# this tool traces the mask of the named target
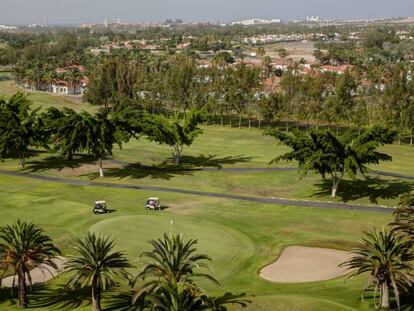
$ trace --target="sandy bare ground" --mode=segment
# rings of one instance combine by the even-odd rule
[[[350,257],[350,252],[321,248],[315,248],[299,246],[292,246],[283,250],[281,255],[276,262],[264,268],[260,271],[260,276],[265,279],[274,282],[288,283],[311,282],[332,279],[347,273],[344,269],[339,267],[339,265]]]
[[[43,269],[39,268],[32,269],[31,272],[32,284],[43,283],[57,276],[59,272],[63,267],[64,263],[64,257],[57,257],[54,261],[58,267],[58,269],[57,270],[47,266],[42,265]],[[9,276],[9,277],[4,278],[1,283],[1,287],[5,287],[9,288],[12,287],[13,283],[13,276]],[[17,278],[16,276],[15,285],[16,287],[17,285]]]

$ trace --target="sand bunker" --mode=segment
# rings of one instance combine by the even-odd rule
[[[350,257],[350,253],[345,251],[340,251],[331,249],[296,246],[284,248],[281,255],[276,262],[264,268],[260,271],[260,276],[265,279],[274,282],[287,282],[291,283],[319,281],[332,279],[340,276],[346,274],[345,269],[339,267],[339,265]]]

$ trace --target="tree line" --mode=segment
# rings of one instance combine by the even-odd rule
[[[414,142],[414,80],[412,76],[413,65],[407,61],[387,66],[378,66],[365,72],[358,67],[350,68],[339,74],[321,70],[319,66],[312,66],[306,74],[301,73],[302,64],[297,63],[291,65],[283,74],[277,87],[269,89],[265,77],[267,72],[274,71],[266,61],[261,68],[251,67],[244,63],[233,65],[224,64],[205,68],[198,68],[193,58],[185,55],[174,55],[170,57],[152,57],[137,61],[114,59],[105,61],[96,67],[90,76],[90,83],[85,97],[85,101],[109,108],[125,103],[132,103],[154,113],[172,114],[176,112],[185,112],[192,108],[204,108],[212,120],[220,119],[219,123],[223,126],[226,119],[231,127],[237,124],[241,127],[243,118],[247,118],[250,128],[254,119],[260,128],[262,122],[285,122],[287,132],[294,123],[298,127],[303,126],[336,128],[351,127],[359,129],[384,124],[397,129],[400,139],[408,136],[411,147]]]
[[[120,106],[115,110],[102,110],[94,115],[84,111],[80,113],[66,107],[60,110],[53,107],[44,112],[40,113],[38,109],[31,110],[32,102],[23,93],[16,93],[7,100],[0,99],[0,157],[18,157],[21,167],[25,167],[26,159],[31,147],[42,147],[54,153],[58,153],[63,157],[71,160],[76,152],[85,152],[98,161],[100,178],[104,176],[102,160],[106,157],[111,156],[114,145],[120,146],[133,138],[138,139],[144,136],[152,141],[169,146],[176,164],[179,165],[184,146],[190,146],[197,137],[203,133],[199,125],[205,120],[204,112],[200,110],[192,110],[188,112],[184,120],[176,116],[172,118],[151,114],[137,107],[129,106],[124,107]]]

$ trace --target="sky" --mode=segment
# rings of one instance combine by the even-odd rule
[[[188,21],[215,21],[227,22],[241,19],[254,18],[279,18],[285,21],[292,20],[302,20],[308,15],[318,15],[324,19],[351,19],[408,16],[414,16],[414,0],[202,0],[68,0],[0,0],[0,24],[29,24],[33,23],[42,24],[47,19],[50,24],[73,24],[102,22],[106,16],[110,20],[120,20],[125,22],[148,21],[163,21],[168,18],[178,18]]]

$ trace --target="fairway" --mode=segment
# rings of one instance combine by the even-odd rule
[[[108,189],[99,187],[68,185],[38,181],[19,177],[0,176],[0,225],[11,223],[18,219],[33,221],[47,231],[66,255],[72,254],[73,239],[91,230],[109,234],[116,239],[118,249],[125,251],[128,257],[137,267],[130,271],[134,273],[144,264],[139,255],[149,248],[148,240],[159,237],[170,230],[170,220],[174,220],[172,230],[189,238],[199,238],[200,249],[212,257],[212,274],[220,281],[222,288],[206,282],[201,283],[214,294],[223,294],[223,289],[236,293],[245,293],[247,298],[253,302],[246,310],[286,310],[286,306],[294,306],[299,310],[370,310],[371,302],[362,304],[358,298],[364,279],[359,278],[350,283],[344,283],[344,277],[322,282],[287,284],[271,283],[259,277],[261,268],[273,262],[286,246],[299,245],[349,250],[357,243],[361,232],[375,226],[381,226],[389,221],[391,216],[370,212],[358,212],[312,208],[291,207],[188,195],[123,189]],[[66,300],[46,306],[42,291],[35,290],[31,296],[37,310],[54,310],[62,308]],[[157,195],[168,208],[161,212],[147,212],[143,207],[145,198]],[[113,213],[97,216],[92,213],[93,201],[105,199]],[[10,304],[9,291],[2,291],[1,310],[15,310],[14,303]],[[75,310],[89,310],[87,295]],[[65,281],[64,275],[48,285],[59,288]],[[107,292],[104,297],[109,300],[112,294]],[[124,284],[120,290],[129,289]],[[243,310],[235,307],[230,310]]]
[[[140,254],[150,249],[149,240],[156,239],[171,231],[199,241],[198,249],[212,257],[211,274],[220,281],[221,287],[202,280],[201,285],[212,294],[221,295],[227,291],[237,294],[245,294],[250,303],[245,310],[233,305],[229,310],[267,311],[282,310],[312,311],[327,310],[371,310],[374,304],[370,298],[365,304],[359,300],[360,289],[366,280],[360,276],[351,283],[345,282],[346,275],[324,281],[289,284],[272,282],[263,279],[258,275],[264,267],[272,263],[290,246],[303,246],[348,251],[358,245],[361,233],[374,227],[380,228],[391,220],[391,213],[384,213],[318,208],[318,201],[330,202],[330,183],[311,173],[301,180],[295,163],[280,163],[269,165],[271,160],[289,150],[258,129],[234,128],[215,126],[203,126],[204,134],[189,148],[185,148],[181,165],[177,167],[173,164],[169,148],[144,139],[132,140],[104,161],[105,178],[98,178],[96,160],[84,154],[78,154],[70,161],[60,158],[58,154],[41,149],[31,151],[25,170],[19,167],[17,159],[7,158],[0,163],[0,169],[22,174],[18,176],[0,175],[0,225],[10,224],[18,219],[31,221],[45,229],[66,256],[73,254],[73,240],[89,231],[110,235],[116,242],[116,249],[124,251],[134,267],[129,271],[135,275],[145,264]],[[347,177],[340,186],[337,199],[339,203],[395,206],[400,195],[412,190],[414,180],[369,174],[353,180]],[[414,169],[406,164],[414,161],[414,149],[401,145],[390,145],[382,149],[394,157],[394,161],[375,166],[370,169],[414,176]],[[31,296],[35,310],[45,311],[61,309],[73,302],[71,297],[55,300],[43,296],[50,289],[60,289],[65,283],[67,276],[63,275],[44,286],[36,286]],[[238,196],[262,199],[281,198],[314,202],[314,207],[299,207],[240,200]],[[166,209],[160,212],[149,212],[144,209],[144,201],[151,196],[159,197]],[[106,200],[111,213],[104,215],[94,215],[91,211],[96,200]],[[0,310],[16,310],[8,292],[1,290]],[[90,310],[89,297],[78,293],[78,305],[67,309]],[[104,305],[109,307],[114,294],[110,292],[104,294]],[[27,178],[26,173],[55,180],[43,180]],[[224,197],[199,195],[206,192],[215,193]],[[120,291],[130,290],[126,284],[121,284]],[[156,191],[162,188],[176,189],[176,191]]]

